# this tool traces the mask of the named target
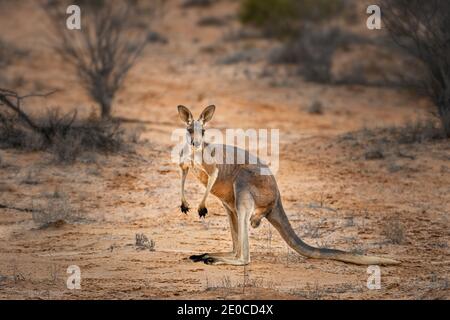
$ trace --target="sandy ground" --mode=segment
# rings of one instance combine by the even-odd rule
[[[140,120],[137,124],[125,124],[131,129],[138,127],[142,134],[134,152],[108,156],[91,156],[68,166],[54,164],[49,153],[0,150],[0,204],[10,208],[0,208],[0,298],[5,299],[320,299],[448,299],[450,262],[449,248],[450,174],[450,148],[447,140],[423,144],[385,145],[384,159],[366,160],[364,156],[371,144],[363,130],[400,124],[429,112],[427,101],[398,90],[349,86],[323,86],[303,82],[298,77],[287,80],[274,74],[266,75],[264,63],[257,59],[254,63],[222,64],[217,62],[235,51],[252,49],[261,53],[268,44],[262,40],[225,41],[224,36],[238,27],[232,18],[235,7],[225,1],[206,9],[181,9],[176,1],[172,1],[158,28],[170,40],[168,45],[151,45],[131,74],[116,102],[114,112],[116,116]],[[367,268],[331,261],[320,261],[303,258],[291,251],[265,219],[259,229],[250,230],[251,264],[245,267],[197,265],[186,258],[191,254],[212,251],[228,251],[231,243],[227,217],[218,200],[211,196],[208,201],[209,216],[201,221],[195,211],[186,216],[179,211],[179,175],[177,165],[171,162],[170,153],[174,145],[170,138],[173,130],[181,126],[175,109],[178,104],[190,105],[196,114],[213,102],[218,108],[211,126],[217,128],[280,128],[280,168],[276,176],[285,208],[296,231],[307,243],[392,257],[403,262],[399,267],[381,267],[381,290],[369,290],[366,285],[368,277]],[[11,69],[17,75],[27,69],[27,78],[45,88],[60,88],[65,90],[43,101],[31,101],[28,107],[43,106],[79,107],[88,113],[94,106],[45,45],[41,36],[44,25],[38,12],[30,12],[30,4],[24,3],[16,10],[1,13],[0,26],[1,30],[15,30],[4,37],[33,50],[32,57]],[[70,207],[77,212],[78,221],[43,229],[33,221],[31,212],[16,209],[31,209],[48,199],[56,191],[67,195]],[[66,286],[68,265],[79,265],[82,275],[81,290],[69,290]],[[190,175],[187,182],[187,192],[191,205],[196,208],[204,188]],[[228,18],[226,27],[201,27],[196,24],[201,17],[213,15]],[[395,221],[406,234],[400,244],[393,244],[383,231]],[[154,251],[136,249],[134,236],[141,232],[155,243]],[[325,108],[322,115],[308,114],[307,107],[318,98]]]

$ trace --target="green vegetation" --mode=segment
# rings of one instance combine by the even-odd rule
[[[242,23],[255,26],[262,29],[270,36],[284,37],[297,34],[301,29],[302,25],[308,22],[312,22],[319,23],[335,16],[343,7],[343,0],[242,0],[239,16]]]

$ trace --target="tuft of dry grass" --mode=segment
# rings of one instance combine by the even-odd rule
[[[155,242],[151,239],[149,240],[147,236],[145,234],[141,233],[135,235],[135,245],[137,250],[140,251],[144,250],[155,251]]]

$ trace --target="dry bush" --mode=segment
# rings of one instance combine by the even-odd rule
[[[81,84],[88,94],[99,104],[102,118],[109,118],[114,99],[130,70],[142,53],[147,43],[147,33],[142,31],[139,21],[139,8],[136,1],[129,2],[125,1],[108,1],[98,0],[92,1],[75,1],[83,8],[82,27],[80,31],[69,30],[65,27],[66,15],[59,10],[59,6],[54,6],[51,1],[44,8],[51,21],[56,38],[53,39],[55,52],[67,63],[74,68]],[[147,11],[156,12],[156,6],[160,2],[155,0],[155,10],[147,9]]]
[[[41,136],[23,126],[20,121],[18,117],[9,113],[0,113],[0,148],[6,148],[21,149],[33,151],[42,149],[43,143]]]
[[[58,112],[50,110],[46,116],[39,121],[46,130],[51,133],[52,139],[52,143],[48,146],[47,150],[51,152],[58,163],[71,163],[78,159],[84,153],[89,152],[114,153],[124,149],[125,145],[124,132],[121,128],[119,123],[114,121],[92,119],[82,120],[74,120],[69,116],[60,116]]]
[[[299,74],[303,76],[306,80],[321,83],[328,83],[333,81],[331,73],[333,58],[337,50],[350,44],[359,41],[359,38],[352,34],[345,32],[338,28],[332,27],[333,28],[325,27],[311,26],[304,28],[302,33],[295,37],[287,41],[279,48],[272,52],[269,58],[272,63],[279,64],[293,64],[298,65]]]
[[[368,160],[382,161],[388,172],[393,173],[403,170],[407,170],[410,172],[417,172],[418,168],[397,162],[398,158],[413,160],[417,158],[416,152],[423,149],[420,144],[430,143],[442,145],[443,141],[446,137],[443,132],[437,119],[419,119],[405,123],[404,125],[369,128],[365,128],[357,131],[347,133],[340,136],[337,141],[339,148],[343,148],[351,161]]]
[[[240,7],[239,16],[241,22],[262,29],[267,36],[272,36],[284,38],[294,35],[298,35],[304,25],[310,23],[316,24],[329,19],[333,17],[341,11],[345,2],[341,0],[243,0]]]
[[[407,122],[401,126],[393,126],[370,129],[365,128],[365,129],[355,132],[348,133],[339,137],[340,142],[351,141],[353,145],[360,145],[375,150],[383,146],[387,148],[401,144],[410,144],[421,143],[444,139],[445,137],[437,121],[430,119],[419,119]]]
[[[418,75],[421,84],[420,89],[429,96],[437,107],[437,114],[440,118],[443,130],[448,138],[450,135],[450,27],[450,2],[446,0],[431,0],[427,1],[411,0],[382,0],[383,9],[383,20],[393,39],[400,47],[404,48],[406,53],[416,58],[424,68],[424,72]]]
[[[439,127],[435,121],[429,119],[427,120],[423,120],[411,121],[407,122],[404,126],[387,128],[391,134],[396,138],[399,143],[406,144],[428,142],[428,141],[439,140],[444,138],[442,131]]]
[[[30,150],[44,150],[51,151],[59,162],[72,162],[83,152],[102,152],[107,153],[121,151],[125,146],[124,133],[118,121],[92,119],[78,120],[76,111],[61,116],[57,109],[50,110],[43,117],[37,118],[29,116],[21,107],[22,102],[26,97],[37,96],[49,96],[47,95],[36,95],[20,96],[11,90],[0,89],[0,106],[4,106],[4,110],[0,110],[0,147]]]
[[[78,159],[83,153],[88,152],[113,153],[117,152],[123,149],[125,145],[124,137],[124,133],[119,124],[114,122],[94,119],[88,120],[82,121],[75,121],[67,130],[63,127],[54,126],[51,122],[49,127],[54,133],[54,138],[51,145],[48,149],[53,155],[55,160],[59,163],[71,163]]]
[[[17,116],[11,115],[6,116],[0,112],[0,148],[9,148],[20,149],[30,151],[47,151],[52,154],[56,162],[70,164],[79,158],[82,154],[87,152],[114,153],[126,149],[126,142],[124,139],[124,131],[117,122],[92,119],[84,120],[79,120],[73,119],[73,114],[65,115],[60,116],[58,112],[50,110],[46,115],[35,120],[44,131],[48,133],[50,140],[46,140],[44,137],[35,131],[29,129]]]

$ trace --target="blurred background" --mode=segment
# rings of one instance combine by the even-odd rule
[[[351,299],[358,298],[448,298],[449,236],[450,85],[449,2],[444,0],[421,1],[393,0],[377,1],[381,11],[381,29],[368,29],[370,0],[134,0],[124,1],[0,0],[0,298],[13,298],[215,298]],[[386,255],[406,262],[401,269],[383,269],[383,291],[369,292],[366,287],[366,271],[354,266],[306,260],[291,252],[268,222],[251,232],[252,265],[246,268],[196,266],[183,259],[190,254],[231,246],[225,211],[217,200],[209,199],[207,220],[179,213],[179,178],[177,165],[171,162],[172,130],[182,127],[175,107],[180,104],[190,107],[196,117],[208,104],[218,106],[211,126],[223,130],[227,128],[280,129],[280,169],[276,176],[286,210],[299,235],[312,245],[337,247],[355,252]],[[86,279],[80,292],[65,289],[65,268],[71,264],[79,265]],[[68,30],[67,21],[76,11],[66,12],[69,4],[80,6],[81,30]],[[195,207],[204,189],[190,176],[187,189],[191,204]]]

